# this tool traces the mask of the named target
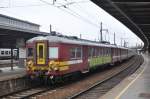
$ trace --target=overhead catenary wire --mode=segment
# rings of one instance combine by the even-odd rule
[[[75,14],[81,19],[86,22],[98,28],[100,27],[96,24],[92,22],[88,19],[80,15],[76,12],[69,8],[65,8],[67,9]]]
[[[69,5],[78,4],[81,3],[79,4],[83,3],[87,3],[91,1],[87,0],[79,1],[74,2],[76,1],[69,2],[66,0],[64,1],[67,3],[64,4],[56,2],[58,3],[56,4],[65,5]]]
[[[69,14],[83,21],[96,27],[98,27],[98,25],[92,22],[88,19],[82,16],[76,12],[71,9],[65,6],[73,5],[71,4],[83,3],[90,2],[86,0],[80,1],[75,2],[75,1],[64,4],[59,4],[59,6],[57,6],[44,0],[38,0],[48,5],[50,5],[54,7],[56,7],[60,9],[61,9],[61,11],[67,12]],[[10,1],[10,0],[9,1],[9,6],[7,7],[0,7],[1,8],[8,8],[21,7],[27,7],[40,6],[44,6],[46,5],[38,4],[40,5],[36,4],[38,5],[33,5],[19,6],[11,6]],[[67,11],[68,8],[69,11]],[[67,9],[62,9],[65,8]],[[74,13],[71,13],[72,12]]]
[[[83,12],[81,13],[83,13],[89,17],[92,17],[90,18],[96,22],[99,22],[99,20],[98,20],[93,16],[91,15],[93,14],[91,14],[87,11],[81,6],[79,4],[75,4],[75,6],[74,7],[78,10]],[[79,10],[79,8],[80,8],[80,9]]]
[[[89,20],[90,19],[85,18],[76,12],[71,9],[70,10],[68,6],[66,9],[68,8],[69,10],[74,11],[72,12],[83,18],[87,21],[88,21],[93,24],[97,27],[100,27],[98,25]],[[66,4],[66,5],[69,4],[69,5],[72,4],[77,5],[81,8],[82,8],[79,4],[79,2],[81,3],[82,2],[88,2],[90,1],[85,1],[71,2],[66,1],[68,0],[64,0],[69,3]],[[90,14],[86,11],[85,10],[81,12],[85,13],[87,16],[91,16],[91,14]],[[74,5],[75,9],[81,10],[80,11],[82,10],[80,9],[79,9],[75,6]],[[98,22],[98,20],[94,20],[97,22]],[[94,19],[96,18],[92,18],[92,20]]]
[[[20,7],[25,7],[40,6],[45,6],[45,4],[48,5],[55,7],[56,7],[62,11],[67,13],[71,15],[72,16],[76,17],[76,18],[81,20],[97,28],[99,28],[99,25],[93,22],[92,23],[93,19],[91,20],[80,14],[74,9],[71,8],[73,7],[69,7],[70,5],[75,4],[88,2],[90,2],[85,0],[83,1],[79,1],[75,2],[77,1],[72,1],[68,3],[68,0],[67,2],[66,0],[67,3],[63,4],[57,3],[53,4],[52,2],[49,2],[45,0],[39,0],[39,1],[44,3],[44,5],[41,4],[37,5],[39,4],[35,5],[30,5],[20,6],[22,5],[16,6],[12,6],[9,1],[9,6],[7,7],[2,7],[5,8]],[[90,14],[86,15],[89,16],[89,15]],[[76,8],[77,10],[77,7]]]
[[[26,7],[30,7],[43,6],[47,6],[45,4],[41,5],[42,4],[39,4],[35,5],[29,5],[21,6],[17,6],[5,7],[1,6],[0,8],[5,8],[3,9],[8,8],[17,8],[22,7],[22,8]]]
[[[69,10],[69,11],[66,11],[66,10],[64,11],[75,17],[88,23],[89,24],[90,24],[96,27],[100,27],[97,25],[85,18],[80,15],[79,14],[68,7],[66,6],[68,5],[62,5],[60,6],[55,6],[58,8],[64,8],[68,10]],[[42,0],[42,1],[43,1],[44,0]],[[75,3],[75,2],[74,1],[74,3]],[[70,11],[71,11],[71,12],[69,12]],[[74,12],[72,13],[71,13],[72,12]]]
[[[87,11],[84,10],[84,11],[83,10],[82,6],[80,6],[79,4],[74,4],[77,5],[78,7],[74,6],[75,8],[78,9],[78,7],[80,7],[80,9],[79,9],[81,11],[81,8],[82,8],[82,12],[84,12],[84,14],[86,14],[87,16],[91,16],[91,14],[89,14]],[[110,35],[109,35],[110,34],[107,28],[107,32],[105,31],[106,33],[105,33],[105,40],[106,40],[106,34],[108,35],[108,38],[107,39],[108,39],[108,41],[110,40]],[[92,20],[95,19],[93,16]],[[96,22],[98,22],[98,20],[95,20]],[[99,39],[99,36],[98,39]],[[99,27],[99,26],[98,26]]]
[[[20,6],[22,5],[12,6],[11,3],[12,3],[11,0],[8,0],[8,5],[6,6],[0,6],[0,8],[10,8],[23,7],[28,7],[41,6],[46,6],[44,5],[46,4],[53,5],[53,2],[52,4],[44,0],[40,0],[40,1],[46,3],[43,5],[41,4],[35,4]],[[80,3],[86,3],[91,1],[88,0],[84,0],[82,1],[74,2],[76,1],[64,4],[58,3],[56,4],[63,5],[70,5]],[[5,0],[1,0],[0,4],[1,3],[3,2],[1,1],[5,1]],[[65,0],[65,1],[66,1],[67,0]]]
[[[42,6],[45,6],[47,4],[35,4],[23,5],[14,5],[16,6],[13,5],[12,7],[11,2],[12,4],[11,0],[8,0],[8,6],[0,6],[0,8],[11,8],[24,7],[22,8],[27,7]],[[40,0],[40,1],[48,3],[49,2],[44,1],[45,0]],[[50,4],[51,3],[49,3],[49,4]]]
[[[92,22],[84,17],[78,14],[78,13],[69,8],[65,5],[56,6],[46,1],[48,1],[40,0],[42,2],[47,4],[58,8],[66,12],[69,14],[81,20],[83,20],[84,22],[87,22],[89,24],[93,25],[93,26],[95,26],[95,27],[99,28],[99,26],[96,24]],[[73,12],[72,14],[71,12]],[[67,9],[67,10],[64,9]],[[67,10],[69,10],[67,11]],[[70,12],[69,12],[70,11]]]

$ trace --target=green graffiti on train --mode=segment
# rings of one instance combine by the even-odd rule
[[[101,56],[103,57],[98,57],[90,58],[89,64],[90,68],[97,67],[95,66],[106,64],[111,62],[111,56]]]

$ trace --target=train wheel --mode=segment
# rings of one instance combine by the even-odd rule
[[[43,79],[44,83],[42,84],[47,85],[48,85],[48,80],[49,80],[47,76],[42,77],[45,79]]]
[[[55,84],[56,82],[54,77],[52,76],[48,76],[44,77],[45,86],[46,85],[51,86]]]

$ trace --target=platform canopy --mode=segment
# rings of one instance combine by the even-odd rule
[[[36,36],[41,35],[46,36],[44,35],[49,35],[49,33],[41,32],[40,29],[40,25],[34,23],[19,19],[17,19],[13,17],[0,14],[0,48],[15,48],[19,46],[17,45],[21,42],[24,42],[25,44],[25,41]],[[24,43],[23,45],[25,45]]]
[[[144,49],[147,49],[149,47],[150,50],[149,44],[150,42],[150,0],[90,0],[93,2],[97,5],[102,8],[110,14],[120,21],[125,25],[139,37],[144,43]]]

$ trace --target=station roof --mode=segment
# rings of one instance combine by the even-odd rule
[[[0,48],[9,48],[13,47],[14,48],[16,47],[17,39],[24,38],[26,40],[27,40],[34,37],[39,35],[43,35],[44,36],[49,35],[49,33],[37,31],[28,30],[24,29],[11,27],[7,26],[0,25]]]
[[[49,35],[45,32],[43,32],[31,30],[20,28],[10,26],[0,25],[0,31],[3,30],[7,30],[7,32],[0,32],[0,35],[9,35],[7,34],[9,30],[10,31],[14,31],[19,32],[24,32],[25,34],[25,32],[30,34],[34,34],[45,35]],[[15,35],[17,34],[12,34]]]
[[[26,23],[33,25],[40,26],[39,24],[36,24],[28,21],[15,18],[10,16],[5,16],[7,15],[0,14],[1,17],[5,17],[5,18],[14,20]]]
[[[5,48],[9,48],[11,47],[15,48],[18,42],[19,42],[18,39],[24,39],[25,41],[31,38],[39,35],[43,35],[44,36],[49,35],[49,33],[39,31],[39,29],[40,25],[33,23],[23,20],[18,19],[8,16],[0,14],[0,47],[3,48],[1,47]]]
[[[139,37],[144,43],[144,49],[148,47],[149,46],[150,38],[150,1],[148,0],[90,0],[93,2],[97,5],[102,8],[107,12],[117,19],[125,25]]]

